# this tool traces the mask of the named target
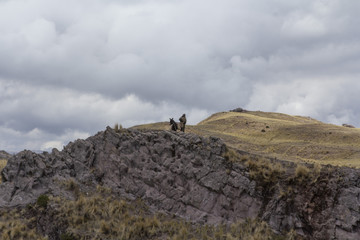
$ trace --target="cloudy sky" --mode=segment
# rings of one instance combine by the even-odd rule
[[[85,138],[118,122],[125,127],[156,121],[167,121],[169,117],[177,118],[186,113],[190,124],[195,124],[213,113],[240,107],[250,110],[272,111],[296,115],[310,116],[324,122],[337,124],[348,123],[360,127],[360,33],[359,0],[123,0],[0,0],[0,148],[11,152],[25,149],[46,150],[55,147],[62,149],[62,145],[79,138]]]

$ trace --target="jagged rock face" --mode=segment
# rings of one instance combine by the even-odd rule
[[[36,154],[29,151],[24,151],[12,157],[2,172],[2,176],[4,183],[0,185],[0,207],[24,206],[35,201],[40,194],[47,193],[71,198],[72,196],[61,188],[61,182],[72,178],[78,183],[83,191],[90,190],[99,184],[110,188],[121,196],[132,199],[143,198],[151,208],[157,211],[165,211],[185,218],[189,220],[204,223],[225,223],[250,218],[258,217],[266,220],[275,231],[280,232],[293,229],[310,239],[360,239],[360,215],[359,211],[360,201],[360,175],[358,170],[346,168],[323,171],[315,183],[292,186],[294,190],[291,199],[284,197],[280,190],[285,188],[290,184],[288,180],[281,178],[266,189],[250,177],[249,170],[244,164],[230,162],[223,157],[226,150],[225,144],[219,138],[203,138],[192,134],[163,131],[148,131],[122,130],[118,133],[108,127],[105,132],[100,132],[96,135],[85,140],[78,140],[66,146],[62,152],[53,149],[52,153]]]
[[[66,146],[62,152],[55,150],[50,154],[38,154],[28,151],[21,152],[11,159],[2,173],[4,183],[1,187],[0,206],[10,206],[25,205],[36,200],[37,195],[50,192],[55,195],[63,195],[57,183],[70,178],[75,178],[81,185],[92,186],[99,184],[109,187],[123,196],[130,198],[142,198],[154,209],[167,211],[194,221],[212,223],[232,221],[249,217],[256,217],[261,206],[260,196],[256,196],[255,183],[249,180],[244,166],[239,166],[232,168],[222,156],[227,146],[218,138],[205,139],[195,135],[169,132],[165,131],[153,132],[142,132],[126,130],[119,134],[109,128],[104,132],[100,133],[86,140],[79,140]]]
[[[266,206],[264,213],[261,218],[266,219],[272,228],[280,231],[283,227],[296,229],[298,233],[311,239],[360,239],[360,178],[359,170],[344,168],[337,169],[328,165],[315,182],[314,181],[296,186],[292,186],[287,183],[287,188],[293,188],[291,197],[285,198],[280,198],[278,194],[274,194]]]

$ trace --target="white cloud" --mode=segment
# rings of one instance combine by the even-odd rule
[[[62,149],[64,145],[65,144],[60,141],[48,141],[44,143],[43,143],[40,148],[40,150],[45,151],[50,151],[50,149],[57,148],[55,149],[61,150],[62,150]]]
[[[327,79],[299,79],[292,81],[281,81],[273,83],[260,83],[255,86],[254,92],[246,108],[253,109],[260,109],[264,111],[282,112],[294,115],[309,116],[326,122],[340,125],[340,124],[349,122],[359,124],[358,119],[360,115],[358,106],[354,106],[358,99],[357,89],[360,89],[360,84],[353,82],[356,80],[343,80],[335,78]]]
[[[25,38],[26,41],[29,45],[29,47],[34,48],[46,48],[50,45],[54,44],[56,39],[56,32],[54,23],[42,18],[38,19],[37,19],[29,24],[24,26],[20,33],[21,36]]]
[[[128,95],[120,99],[112,99],[96,93],[84,93],[68,89],[43,87],[36,87],[16,82],[0,81],[0,90],[4,98],[0,103],[0,108],[4,114],[0,125],[3,133],[2,136],[12,139],[12,141],[0,141],[0,149],[8,149],[12,151],[24,149],[47,150],[52,147],[61,148],[70,141],[80,138],[86,138],[107,126],[112,126],[116,123],[120,123],[125,127],[157,121],[168,121],[169,117],[180,117],[182,113],[186,112],[189,119],[189,124],[194,124],[200,121],[210,114],[206,110],[184,106],[180,104],[169,102],[161,102],[157,104],[143,101],[133,94]],[[26,115],[26,119],[21,118]]]
[[[10,1],[0,1],[0,107],[0,126],[3,132],[0,148],[21,148],[25,147],[40,148],[53,144],[59,146],[72,137],[66,131],[79,132],[81,136],[86,136],[117,122],[125,126],[154,121],[162,121],[187,113],[190,123],[196,123],[211,113],[246,106],[250,109],[281,111],[286,113],[310,115],[324,121],[333,122],[347,121],[351,124],[360,125],[358,103],[360,50],[358,25],[360,1],[322,0],[267,1],[233,0],[225,1],[205,0],[151,1],[75,0],[16,0]],[[2,140],[8,136],[9,141]]]
[[[281,29],[283,34],[296,39],[307,38],[311,38],[323,36],[326,32],[326,28],[321,20],[311,15],[306,15],[308,16],[294,16],[284,22]]]

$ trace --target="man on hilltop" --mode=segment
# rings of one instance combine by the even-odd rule
[[[180,131],[185,132],[185,125],[187,120],[186,119],[186,115],[184,114],[179,118],[180,124]]]

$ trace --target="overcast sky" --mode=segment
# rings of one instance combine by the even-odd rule
[[[213,113],[240,107],[250,110],[272,111],[295,115],[310,116],[324,122],[337,124],[348,123],[360,127],[360,29],[360,0],[138,0],[0,0],[0,148],[11,152],[25,149],[36,150],[46,150],[56,147],[61,150],[63,145],[78,138],[85,138],[118,122],[126,127],[149,122],[166,121],[171,117],[177,119],[186,112],[189,124],[196,124]]]

